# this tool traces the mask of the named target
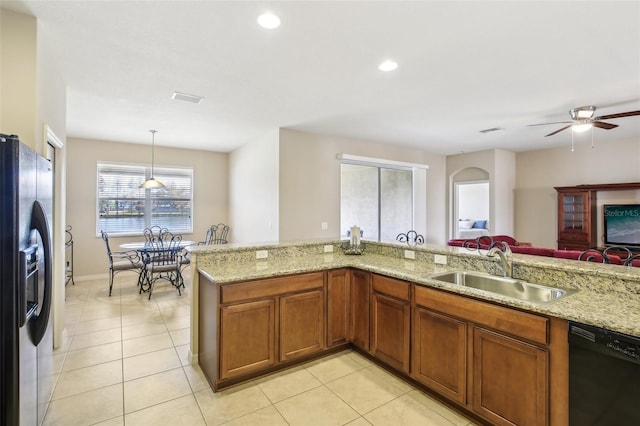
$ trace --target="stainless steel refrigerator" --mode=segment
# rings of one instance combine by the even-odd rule
[[[41,425],[53,389],[52,354],[52,328],[49,320],[52,296],[52,253],[51,230],[53,198],[53,176],[51,163],[20,142],[18,136],[0,135],[0,341],[2,345],[0,352],[0,425]]]

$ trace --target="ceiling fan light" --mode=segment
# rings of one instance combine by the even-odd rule
[[[592,123],[580,123],[578,124],[573,124],[572,126],[572,130],[577,133],[582,133],[587,131],[593,127]]]
[[[570,110],[570,115],[573,120],[577,120],[590,119],[594,115],[596,108],[595,106],[586,106],[582,107],[575,108]]]

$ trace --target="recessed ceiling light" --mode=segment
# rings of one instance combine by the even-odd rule
[[[396,69],[397,69],[398,65],[395,61],[389,60],[385,60],[385,61],[381,63],[378,67],[379,70],[386,72],[392,71]]]
[[[266,12],[259,16],[257,19],[258,24],[264,28],[269,29],[274,29],[280,26],[280,18],[276,15],[270,12]]]
[[[182,101],[199,104],[200,103],[201,103],[204,98],[200,96],[187,94],[178,92],[174,92],[172,96],[172,99]]]

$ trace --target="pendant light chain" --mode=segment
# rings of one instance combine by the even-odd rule
[[[150,131],[152,134],[152,163],[151,174],[151,178],[155,178],[154,175],[154,165],[155,145],[155,133],[158,131],[156,130],[150,130]]]

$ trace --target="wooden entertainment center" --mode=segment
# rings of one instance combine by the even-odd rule
[[[633,183],[591,184],[563,187],[555,187],[558,198],[558,235],[557,239],[558,249],[565,250],[585,250],[598,247],[597,228],[597,207],[596,200],[598,191],[635,190],[640,189],[640,182]]]

